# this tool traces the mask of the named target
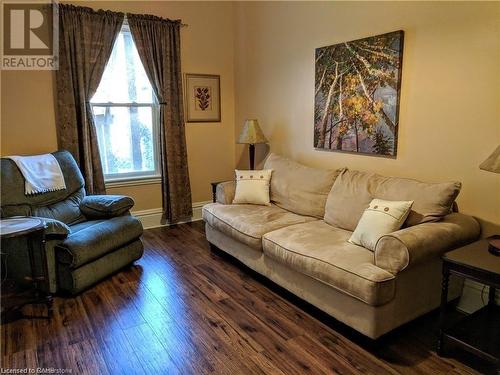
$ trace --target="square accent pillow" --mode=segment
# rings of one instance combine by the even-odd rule
[[[270,184],[272,169],[265,170],[235,170],[236,176],[236,183],[235,196],[232,204],[247,204],[266,205],[270,205]]]
[[[412,207],[413,201],[390,201],[378,199],[373,199],[369,205],[365,210],[354,231],[349,240],[351,243],[362,246],[374,252],[378,239],[384,235],[391,233],[400,229],[408,216]]]

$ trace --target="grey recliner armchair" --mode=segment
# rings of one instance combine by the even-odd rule
[[[65,150],[52,153],[61,166],[67,189],[46,193],[26,196],[24,189],[24,178],[14,162],[6,158],[1,158],[1,200],[0,205],[2,217],[21,216],[34,216],[43,218],[46,224],[45,239],[45,248],[47,260],[48,279],[43,285],[44,291],[54,293],[60,291],[72,294],[76,294],[142,257],[143,245],[140,238],[143,231],[141,221],[130,215],[129,210],[134,203],[130,197],[113,195],[86,195],[83,177],[72,155]],[[3,244],[2,255],[6,260],[7,271],[9,276],[20,282],[29,272],[26,248],[20,239]],[[38,273],[45,265],[40,262],[42,257],[37,257],[34,262]]]

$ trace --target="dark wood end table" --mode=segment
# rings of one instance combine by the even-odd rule
[[[2,304],[1,308],[2,322],[4,317],[9,320],[10,314],[16,311],[20,311],[26,304],[45,304],[49,313],[41,318],[51,318],[53,309],[53,299],[51,295],[40,290],[40,283],[48,278],[47,262],[45,248],[45,224],[41,219],[33,217],[15,217],[0,220],[0,238],[2,242],[14,238],[27,237],[28,255],[31,275],[26,277],[26,280],[30,282],[31,288],[24,290],[19,289],[19,287],[7,286],[2,283],[2,296],[1,300]],[[37,248],[40,251],[43,271],[42,275],[37,274],[35,264],[35,252]],[[28,316],[32,319],[36,316]],[[29,317],[22,315],[21,313],[21,317]]]
[[[445,342],[455,344],[476,355],[491,362],[500,368],[500,306],[496,305],[495,300],[496,289],[500,287],[500,258],[488,252],[488,239],[483,239],[447,253],[443,256],[443,271],[439,339],[437,349],[438,355],[443,355]],[[488,304],[477,311],[465,317],[453,325],[447,324],[446,311],[447,307],[448,283],[450,274],[457,275],[489,286],[489,293]]]
[[[216,198],[217,185],[226,181],[218,181],[216,182],[211,182],[213,203],[216,203]]]

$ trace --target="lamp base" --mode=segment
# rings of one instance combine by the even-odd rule
[[[496,256],[500,256],[500,236],[493,236],[489,241],[488,251],[492,254]]]
[[[250,166],[250,170],[254,170],[254,168],[255,162],[254,164],[255,156],[255,145],[253,144],[249,144],[249,156]]]

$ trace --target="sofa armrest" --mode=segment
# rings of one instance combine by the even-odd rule
[[[69,235],[71,231],[69,227],[64,223],[60,221],[53,219],[41,217],[37,217],[43,221],[46,227],[44,233],[47,240],[56,239],[65,239]]]
[[[232,204],[235,195],[236,183],[233,179],[232,181],[220,182],[222,183],[217,184],[216,191],[216,202],[222,204]]]
[[[80,210],[87,219],[102,219],[120,216],[128,212],[133,207],[134,203],[133,199],[131,197],[119,195],[90,195],[85,197],[84,197],[80,204]]]
[[[387,235],[382,236],[377,242],[375,250],[375,264],[379,267],[384,269],[394,274],[397,274],[406,268],[425,261],[429,259],[439,257],[446,252],[475,240],[479,237],[480,231],[479,223],[472,217],[458,213],[451,213],[445,217],[442,221],[434,223],[423,223],[407,228],[402,229]]]

